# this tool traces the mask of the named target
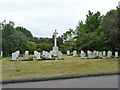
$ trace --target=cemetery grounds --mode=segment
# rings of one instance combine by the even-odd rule
[[[49,60],[31,61],[10,61],[11,59],[11,57],[7,57],[0,60],[0,63],[2,63],[2,80],[22,79],[35,78],[50,77],[57,76],[74,75],[88,74],[97,73],[117,72],[118,72],[118,58],[104,59],[80,59],[80,57],[75,57],[71,56],[63,55],[64,60]]]

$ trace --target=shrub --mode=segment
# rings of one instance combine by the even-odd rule
[[[24,55],[22,54],[20,54],[19,57],[24,57]]]
[[[35,58],[34,55],[29,55],[29,59],[32,60]]]
[[[99,57],[100,56],[95,56],[94,59],[98,59]]]
[[[24,58],[22,57],[18,57],[19,62],[20,61],[24,60]]]

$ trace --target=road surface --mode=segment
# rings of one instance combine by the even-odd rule
[[[91,77],[77,78],[73,79],[59,80],[47,81],[33,82],[23,83],[7,84],[3,84],[3,86],[1,87],[6,88],[118,88],[118,75],[108,75],[110,76],[105,76]]]

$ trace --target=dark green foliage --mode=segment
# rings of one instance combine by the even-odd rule
[[[23,36],[27,36],[26,37],[29,41],[33,41],[34,40],[33,37],[32,33],[28,30],[22,27],[17,27],[15,28],[17,32],[18,31],[21,32],[25,35]]]
[[[84,22],[81,20],[78,24],[75,30],[71,29],[71,28],[62,35],[60,35],[62,36],[57,38],[57,44],[59,48],[62,53],[66,54],[67,49],[68,50],[72,51],[77,50],[78,55],[79,55],[81,50],[85,51],[86,52],[88,50],[94,51],[93,50],[103,51],[103,50],[107,51],[110,50],[114,52],[116,51],[120,51],[120,10],[118,7],[116,10],[110,10],[105,16],[101,15],[99,11],[95,13],[88,11],[88,15],[87,13],[86,18],[85,22]],[[52,49],[54,42],[54,36],[50,38],[37,37],[33,37],[32,33],[30,31],[23,27],[18,27],[14,28],[14,22],[10,21],[9,22],[7,25],[5,19],[4,21],[0,23],[0,45],[2,48],[0,47],[0,52],[3,48],[4,56],[6,56],[10,55],[14,52],[18,50],[19,50],[23,55],[26,50],[30,51],[30,54],[33,54],[33,51],[36,50],[40,52],[44,51],[42,50],[48,51],[52,50]],[[120,52],[119,53],[120,55]]]
[[[14,28],[13,23],[12,22],[12,25],[10,21],[8,24],[1,24],[2,30],[2,49],[4,53],[4,56],[6,56],[10,55],[14,52],[18,50],[22,53],[23,53],[27,50],[32,50],[30,49],[34,47],[32,45],[31,47],[26,43],[28,43],[30,38],[32,38],[32,35],[29,35],[29,32],[29,31],[24,28],[20,27]],[[28,34],[26,34],[22,32],[25,31],[27,33],[28,33]],[[24,30],[22,30],[23,28]]]
[[[103,20],[103,24],[102,24],[104,31],[105,34],[108,38],[109,46],[111,47],[112,51],[120,51],[120,41],[119,43],[120,39],[120,36],[119,38],[120,34],[120,22],[119,24],[120,18],[120,8],[117,8],[117,10],[112,10],[108,12],[107,13],[104,18]]]

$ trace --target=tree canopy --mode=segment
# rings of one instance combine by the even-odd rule
[[[120,51],[120,45],[119,41],[120,37],[120,8],[116,8],[116,10],[111,10],[106,13],[106,15],[100,15],[102,14],[98,11],[95,13],[94,13],[89,10],[87,15],[86,16],[86,20],[84,21],[79,21],[77,27],[76,25],[76,29],[74,30],[71,28],[57,38],[57,44],[60,50],[64,53],[66,53],[66,50],[71,50],[69,51],[77,50],[79,54],[81,50],[87,51],[88,50],[92,50],[90,51],[97,50],[101,51],[106,50],[104,51],[110,50],[114,52],[115,51]],[[22,52],[20,53],[24,53],[27,50],[31,52],[29,53],[33,53],[34,50],[42,51],[44,50],[48,51],[52,50],[53,45],[54,41],[54,36],[50,38],[44,37],[33,37],[32,33],[28,30],[25,28],[20,26],[16,27],[14,27],[15,23],[13,21],[9,21],[7,24],[5,19],[4,21],[0,23],[0,37],[3,37],[1,38],[0,39],[0,45],[2,45],[2,49],[4,52],[4,54],[5,56],[10,55],[14,52],[18,50]],[[0,49],[1,51],[1,47]]]

